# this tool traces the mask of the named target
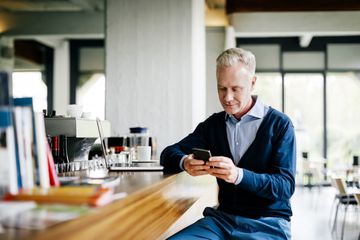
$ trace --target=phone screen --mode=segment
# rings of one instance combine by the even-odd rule
[[[199,160],[208,161],[211,156],[211,154],[210,150],[208,150],[197,148],[193,148],[192,151],[193,155],[194,153],[194,158]]]

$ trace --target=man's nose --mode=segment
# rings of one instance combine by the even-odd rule
[[[233,93],[230,91],[226,91],[225,97],[225,101],[229,101],[233,100]]]

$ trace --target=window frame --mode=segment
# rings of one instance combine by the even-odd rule
[[[104,48],[105,46],[105,41],[102,39],[87,39],[77,40],[72,39],[74,40],[69,40],[70,48],[70,98],[69,100],[70,104],[76,104],[76,87],[79,80],[80,74],[80,52],[81,48],[87,48],[91,47],[96,48]]]

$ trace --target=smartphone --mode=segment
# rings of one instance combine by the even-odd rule
[[[211,154],[210,150],[208,150],[197,148],[192,148],[192,153],[194,154],[194,158],[199,160],[208,161],[211,156]]]

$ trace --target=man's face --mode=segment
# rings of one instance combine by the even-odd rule
[[[218,93],[219,99],[226,113],[231,114],[238,118],[239,118],[243,115],[249,110],[249,106],[251,97],[251,93],[254,88],[256,80],[256,77],[251,75],[241,62],[229,67],[219,67],[217,70],[217,83]]]

